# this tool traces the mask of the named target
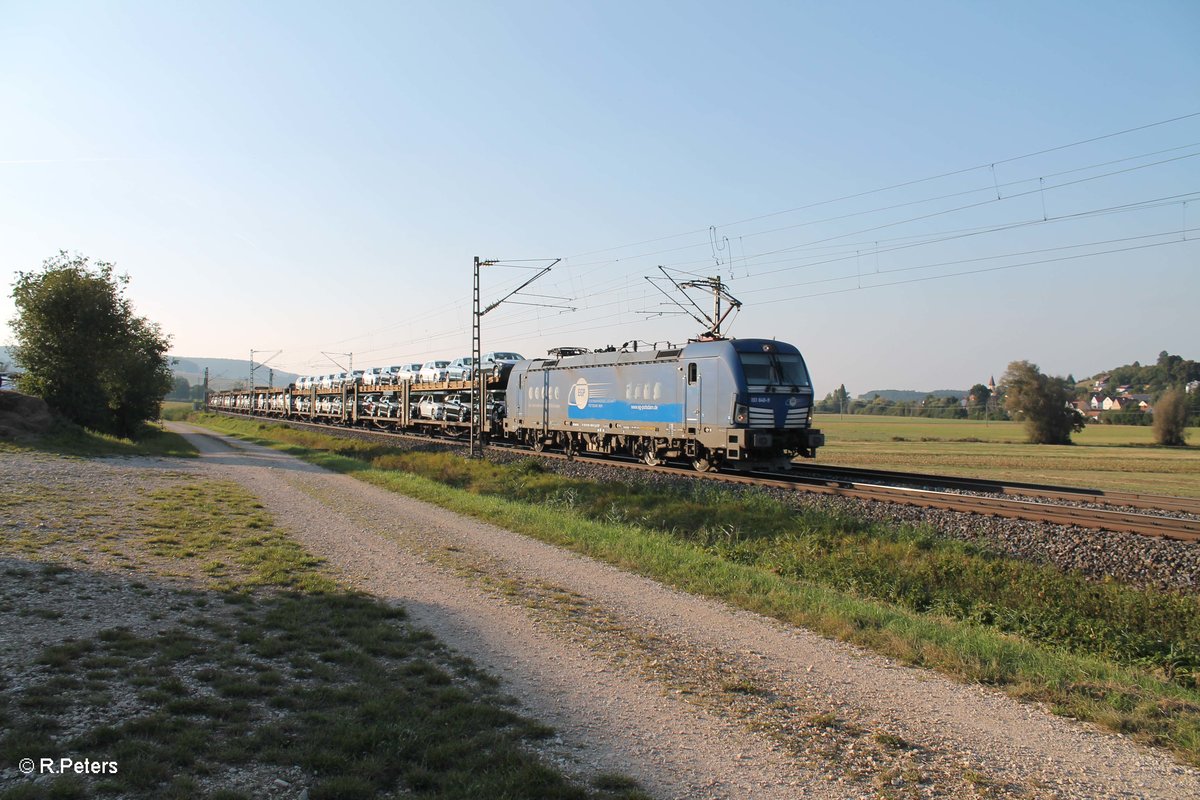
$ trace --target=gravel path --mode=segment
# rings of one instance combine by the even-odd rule
[[[976,686],[962,685],[716,602],[683,593],[606,565],[321,469],[282,454],[174,423],[202,451],[197,468],[234,479],[258,495],[279,523],[363,591],[402,602],[418,623],[501,678],[528,714],[557,728],[561,739],[546,754],[579,775],[625,771],[658,797],[711,798],[1042,796],[1200,798],[1200,772],[1177,765],[1169,757]]]

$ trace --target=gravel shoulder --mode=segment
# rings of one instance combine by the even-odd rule
[[[1200,773],[1176,764],[1167,756],[976,686],[958,684],[706,599],[688,595],[618,569],[309,465],[279,453],[176,424],[204,454],[192,468],[236,480],[257,495],[278,522],[358,589],[405,604],[414,620],[500,678],[529,714],[559,729],[560,741],[547,755],[577,774],[624,771],[660,797],[1055,796],[1078,797],[1200,797]]]

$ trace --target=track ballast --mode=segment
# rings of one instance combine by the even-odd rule
[[[794,473],[696,473],[686,468],[667,465],[651,466],[634,461],[542,451],[511,444],[493,445],[488,448],[525,452],[529,455],[555,459],[593,460],[618,468],[738,484],[830,495],[881,502],[1100,530],[1116,531],[1193,543],[1200,542],[1200,502],[1193,499],[970,478],[803,464]],[[294,427],[317,429],[342,435],[366,436],[383,440],[405,439],[454,446],[463,444],[461,438],[425,436],[291,420],[273,420]],[[226,415],[262,419],[259,415],[219,411]],[[1143,509],[1138,511],[1094,507],[1098,505]]]

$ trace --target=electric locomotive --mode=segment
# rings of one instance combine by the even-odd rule
[[[763,339],[693,341],[681,348],[660,350],[556,353],[549,357],[518,362],[508,376],[503,436],[522,440],[539,450],[546,446],[562,447],[569,452],[629,453],[652,465],[671,459],[684,459],[703,472],[725,466],[737,468],[783,467],[797,456],[814,457],[816,449],[824,444],[824,436],[812,427],[813,390],[804,359],[794,345]]]

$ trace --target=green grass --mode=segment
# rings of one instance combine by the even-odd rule
[[[164,559],[189,562],[200,567],[209,578],[209,585],[216,589],[241,590],[259,586],[271,586],[307,592],[329,592],[335,588],[334,582],[314,568],[320,563],[274,525],[260,505],[233,482],[202,481],[151,491],[141,505],[141,527],[146,533],[144,545],[146,552]]]
[[[1154,445],[1150,428],[1093,424],[1073,436],[1073,446],[1026,445],[1024,427],[1019,423],[854,415],[818,415],[813,423],[825,433],[827,445],[818,452],[817,463],[1060,484],[1121,491],[1200,497],[1200,447],[1167,448]],[[1200,429],[1190,429],[1189,442],[1200,445]]]
[[[1195,685],[1200,659],[1200,597],[1089,581],[1079,576],[996,556],[918,528],[885,526],[856,519],[789,511],[764,494],[731,494],[706,486],[665,491],[635,484],[608,485],[564,479],[529,461],[507,466],[468,461],[446,453],[395,451],[387,447],[244,420],[208,417],[204,424],[287,449],[313,462],[495,524],[584,552],[690,591],[720,597],[741,606],[961,678],[999,686],[1015,696],[1045,702],[1058,710],[1172,749],[1191,763],[1200,763],[1200,693]]]
[[[296,766],[316,777],[309,797],[374,797],[401,786],[414,797],[463,798],[493,797],[534,798],[643,797],[628,778],[613,792],[583,790],[531,757],[524,743],[547,737],[549,730],[514,713],[497,693],[495,682],[462,663],[450,663],[431,636],[405,625],[403,611],[360,595],[285,593],[270,594],[238,614],[234,623],[141,636],[119,627],[42,654],[49,676],[23,691],[23,707],[39,715],[19,718],[0,740],[0,758],[10,764],[29,753],[83,753],[119,763],[119,772],[84,789],[135,797],[163,797],[179,779],[212,773],[224,765],[266,764],[281,770]],[[138,711],[60,743],[65,727],[56,720],[87,704],[77,676],[98,663],[113,670],[104,684],[107,697],[135,689]],[[0,792],[0,797],[55,797],[53,784],[40,795],[26,787]]]
[[[196,409],[196,404],[190,401],[163,401],[160,416],[162,420],[183,421]]]
[[[550,731],[510,710],[492,680],[462,663],[449,663],[432,637],[405,624],[403,611],[361,595],[338,593],[329,595],[286,592],[268,595],[236,615],[234,623],[140,635],[118,627],[43,654],[49,677],[23,691],[23,706],[39,715],[19,718],[0,740],[0,759],[11,765],[29,753],[81,753],[119,763],[119,772],[85,786],[85,794],[161,797],[181,778],[206,775],[227,766],[258,764],[274,767],[269,774],[296,766],[314,778],[309,797],[374,797],[402,786],[411,796],[449,798],[509,797],[538,798],[641,797],[628,779],[619,793],[591,792],[573,785],[530,755],[525,743],[544,738]],[[75,676],[102,662],[115,673],[103,683],[108,697],[135,691],[137,711],[59,743],[65,727],[56,721],[87,703]],[[0,792],[0,797],[54,797],[52,785],[40,796],[23,789]]]
[[[80,427],[64,421],[58,421],[50,432],[40,436],[27,438],[18,442],[0,441],[0,452],[38,451],[61,455],[85,457],[132,456],[191,457],[198,455],[198,451],[181,436],[163,430],[155,426],[146,425],[137,439],[122,438]]]
[[[1023,423],[1010,421],[989,421],[877,415],[843,415],[822,413],[815,416],[813,426],[836,432],[839,439],[858,441],[890,441],[898,436],[911,441],[982,442],[1021,444],[1026,442],[1026,431]],[[1098,424],[1088,424],[1082,432],[1073,434],[1072,439],[1077,444],[1092,446],[1154,446],[1152,429],[1148,426],[1129,426]],[[1189,428],[1189,442],[1196,443],[1200,438],[1200,428]]]
[[[249,797],[231,787],[203,793],[200,781],[236,770],[254,770],[263,785],[298,768],[311,798],[372,798],[396,792],[418,798],[520,798],[637,800],[646,797],[631,779],[614,775],[592,788],[575,785],[534,756],[530,747],[554,732],[517,714],[494,680],[444,649],[433,636],[408,624],[403,609],[339,587],[315,560],[278,528],[255,498],[234,483],[176,479],[170,486],[145,492],[128,514],[137,536],[126,534],[123,547],[141,550],[140,575],[164,570],[196,576],[208,588],[171,592],[155,627],[141,633],[121,626],[48,646],[30,656],[39,669],[27,672],[19,694],[0,683],[0,763],[14,765],[24,756],[73,754],[120,764],[116,775],[59,778],[46,783],[25,782],[0,788],[0,799],[70,797]],[[74,569],[48,564],[7,569],[1,577],[46,594],[71,591],[80,576]],[[92,542],[84,529],[75,541],[56,541],[60,553]],[[101,720],[82,732],[74,730],[80,718]],[[138,581],[129,588],[156,597],[152,588]],[[76,511],[88,515],[85,498]]]

